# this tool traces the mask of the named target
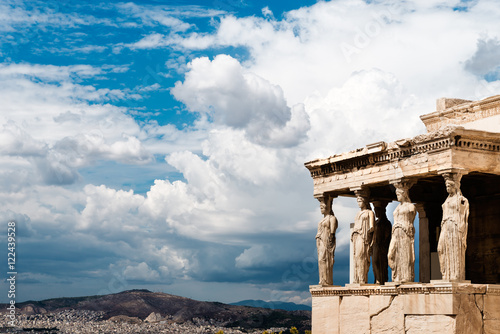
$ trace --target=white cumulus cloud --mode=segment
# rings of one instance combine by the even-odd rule
[[[188,66],[189,70],[183,83],[177,82],[171,93],[179,100],[185,104],[190,111],[208,114],[216,124],[222,124],[237,129],[245,129],[247,135],[253,142],[275,146],[294,146],[303,139],[308,129],[308,123],[307,114],[299,106],[291,110],[286,101],[281,87],[272,84],[263,78],[245,70],[237,60],[227,55],[218,55],[211,61],[205,57],[194,59]]]

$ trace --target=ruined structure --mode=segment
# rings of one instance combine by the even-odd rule
[[[360,263],[353,253],[357,245],[351,245],[351,284],[341,287],[330,285],[314,285],[310,287],[313,307],[312,320],[313,334],[339,333],[441,333],[500,333],[500,94],[478,101],[441,98],[437,102],[437,111],[420,117],[429,132],[412,138],[399,140],[391,143],[377,142],[357,150],[305,163],[314,181],[314,196],[324,203],[343,195],[358,198],[365,196],[371,204],[401,201],[394,215],[391,245],[388,252],[389,264],[397,266],[397,281],[383,284],[368,284],[353,273]],[[418,243],[419,277],[411,280],[413,273],[412,242]],[[339,222],[340,226],[351,222],[351,236],[356,233],[358,217],[350,222]],[[375,231],[365,231],[364,246],[377,232],[375,223]],[[419,239],[413,241],[413,224],[419,228]],[[384,272],[384,268],[377,268],[377,272]],[[415,211],[419,215],[414,223]],[[397,196],[396,189],[403,189]]]

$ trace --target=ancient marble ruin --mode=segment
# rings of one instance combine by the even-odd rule
[[[368,283],[368,273],[370,265],[370,256],[372,245],[375,222],[374,213],[370,208],[367,194],[359,191],[357,193],[357,202],[361,210],[361,211],[357,213],[351,235],[351,241],[353,245],[353,256],[354,278],[353,283]]]
[[[395,182],[397,200],[401,202],[394,211],[394,224],[392,228],[392,236],[388,254],[388,263],[392,270],[392,282],[414,282],[414,265],[415,261],[414,242],[415,229],[413,224],[416,216],[416,206],[410,201],[409,194],[409,190],[411,185],[407,182]]]
[[[427,133],[389,143],[377,142],[356,150],[305,163],[313,178],[314,196],[327,206],[321,209],[324,217],[318,227],[317,241],[321,284],[309,286],[312,297],[312,330],[314,334],[335,333],[426,333],[500,333],[500,94],[478,101],[442,98],[437,100],[436,111],[420,117],[427,129]],[[337,226],[350,229],[351,241],[350,252],[351,282],[345,286],[335,286],[335,268],[332,269],[335,246],[328,243]],[[350,197],[356,200],[360,209],[352,220],[332,223],[331,200],[340,196]],[[392,202],[399,203],[387,220],[386,205]],[[371,262],[376,282],[368,282],[368,269]],[[418,276],[415,266],[418,257]],[[389,279],[388,266],[393,274]]]
[[[334,254],[336,246],[336,240],[335,233],[338,226],[337,220],[332,211],[332,198],[328,197],[322,197],[320,200],[320,210],[324,217],[318,224],[318,230],[316,238],[318,257],[319,279],[319,285],[333,285],[333,275],[332,273],[334,261]]]
[[[438,249],[439,262],[442,276],[443,279],[450,280],[465,280],[465,257],[467,242],[469,207],[468,200],[461,194],[460,185],[461,173],[446,173],[444,176],[446,180],[446,189],[449,195],[442,207],[443,214],[441,224],[441,231],[439,236]]]
[[[386,214],[387,201],[377,201],[373,202],[376,219],[372,251],[373,267],[373,271],[375,279],[375,283],[379,284],[383,284],[388,281],[388,252],[390,244],[392,232],[392,226]]]

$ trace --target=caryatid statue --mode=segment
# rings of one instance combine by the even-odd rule
[[[361,209],[357,214],[355,218],[354,227],[351,234],[351,240],[353,244],[354,276],[353,283],[367,283],[370,264],[370,254],[373,238],[373,234],[375,226],[375,221],[374,214],[370,207],[367,193],[363,191],[356,191],[357,201],[358,205]]]
[[[394,224],[392,228],[392,235],[388,255],[388,263],[392,270],[392,282],[413,282],[415,277],[414,268],[415,262],[414,239],[415,232],[414,223],[417,211],[415,206],[411,201],[409,197],[409,191],[411,184],[405,181],[394,184],[396,188],[396,194],[397,198],[400,203],[394,211]]]
[[[373,202],[376,219],[375,226],[375,230],[373,240],[372,256],[373,262],[373,268],[376,284],[383,284],[388,281],[388,260],[387,256],[391,237],[392,226],[386,215],[386,207],[388,203],[387,201],[377,201]]]
[[[317,250],[318,254],[319,282],[320,285],[333,285],[333,274],[334,254],[336,246],[336,240],[335,233],[338,226],[338,222],[332,210],[332,203],[333,197],[327,196],[319,198],[321,212],[324,217],[318,224],[318,229],[316,237]]]
[[[442,206],[443,215],[441,225],[441,230],[438,243],[438,253],[441,273],[444,280],[465,280],[465,254],[467,246],[468,219],[469,213],[469,205],[468,200],[461,194],[460,186],[461,174],[455,173],[444,173],[446,189],[449,195]]]

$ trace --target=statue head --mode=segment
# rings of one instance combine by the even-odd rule
[[[375,215],[379,219],[383,217],[386,217],[386,207],[388,203],[387,201],[382,201],[378,200],[380,201],[375,201],[373,202]]]
[[[403,203],[406,202],[410,202],[408,191],[408,189],[404,188],[397,188],[396,191],[396,196],[399,202]]]
[[[365,209],[369,208],[369,202],[367,197],[360,195],[357,196],[357,201],[358,205],[361,209]]]
[[[396,191],[395,191],[397,199],[400,203],[411,202],[409,195],[409,190],[414,183],[414,182],[406,180],[394,183],[394,185],[396,189]]]
[[[324,196],[317,199],[320,201],[320,209],[322,214],[325,215],[329,215],[327,214],[333,215],[332,205],[333,199],[333,197],[329,196]]]
[[[370,205],[369,198],[370,192],[368,188],[364,187],[360,189],[358,189],[354,191],[357,198],[357,201],[358,205],[362,210],[366,209],[370,209]]]
[[[460,185],[461,175],[457,173],[445,173],[444,176],[446,189],[449,195],[454,195],[461,192],[460,189]]]

